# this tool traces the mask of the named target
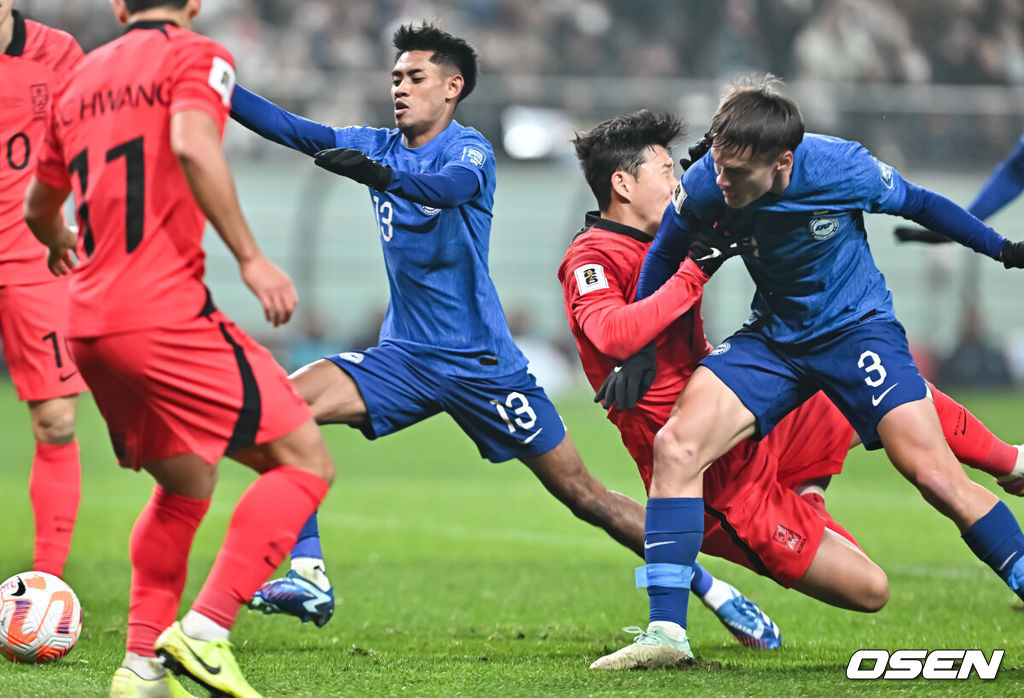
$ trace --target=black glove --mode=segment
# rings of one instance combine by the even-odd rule
[[[756,251],[756,244],[751,236],[742,237],[738,234],[732,233],[727,229],[727,221],[725,217],[723,220],[702,228],[697,228],[691,236],[689,251],[688,255],[707,276],[713,275],[728,258],[743,254],[749,254]],[[731,211],[725,215],[728,219],[735,218]]]
[[[691,165],[705,155],[709,151],[712,146],[712,141],[707,133],[702,138],[689,146],[688,151],[689,157],[680,159],[679,163],[684,171],[688,169]]]
[[[319,151],[315,154],[314,159],[316,165],[331,172],[344,176],[379,191],[384,191],[390,183],[392,178],[392,168],[381,164],[367,156],[359,150],[346,148],[333,148]]]
[[[939,244],[952,242],[952,240],[944,235],[925,228],[901,225],[895,227],[893,231],[894,235],[899,242],[918,242],[930,244]]]
[[[1005,268],[1024,268],[1024,242],[1015,242],[1007,241],[1003,246],[1000,258]]]
[[[639,400],[648,392],[656,377],[656,344],[653,340],[637,353],[625,360],[608,375],[595,394],[594,402],[599,402],[607,409],[611,408],[615,411],[631,410],[635,408]]]

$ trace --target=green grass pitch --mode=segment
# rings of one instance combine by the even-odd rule
[[[487,464],[447,416],[442,416],[373,443],[344,426],[324,430],[339,469],[320,520],[329,570],[340,600],[334,618],[324,629],[242,611],[233,635],[239,663],[253,685],[269,696],[646,695],[696,696],[886,694],[1019,695],[1024,684],[1024,613],[1012,610],[1013,594],[967,551],[953,525],[929,508],[879,453],[853,452],[828,493],[829,508],[889,574],[892,600],[878,615],[864,615],[833,609],[720,560],[702,557],[708,568],[756,599],[782,628],[785,648],[771,652],[743,649],[699,603],[691,603],[690,632],[698,656],[722,666],[682,672],[597,673],[588,671],[588,662],[629,640],[620,627],[646,623],[646,595],[633,587],[634,556],[563,509],[519,463]],[[104,696],[123,653],[129,576],[127,543],[130,527],[153,485],[147,475],[122,471],[115,465],[101,420],[90,399],[84,398],[78,425],[85,471],[82,505],[66,576],[84,605],[84,630],[77,647],[62,663],[39,667],[0,663],[0,697]],[[857,648],[1006,649],[998,680],[854,682],[845,678],[846,663]],[[0,542],[0,577],[20,572],[31,565],[32,523],[26,483],[33,450],[27,413],[7,383],[0,384],[0,410],[5,454],[0,474],[5,524]],[[611,487],[640,497],[640,481],[612,426],[586,396],[557,403],[590,468]],[[186,607],[200,586],[223,536],[232,505],[253,477],[247,469],[225,461],[212,508],[196,539],[185,597]],[[1024,398],[962,394],[961,398],[1004,439],[1024,439]],[[1024,502],[1008,502],[1019,518],[1024,518]],[[975,479],[991,487],[992,478],[980,473]]]

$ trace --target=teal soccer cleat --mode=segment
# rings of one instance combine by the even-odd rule
[[[285,614],[297,617],[302,622],[314,622],[317,627],[323,627],[333,615],[335,604],[333,587],[325,591],[303,577],[296,570],[290,570],[284,578],[268,581],[257,590],[248,605],[251,609],[261,611],[265,614]]]

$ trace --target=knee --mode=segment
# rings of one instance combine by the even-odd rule
[[[874,613],[879,611],[887,604],[889,597],[889,586],[886,574],[881,568],[875,566],[860,589],[858,601],[861,612]]]
[[[71,443],[75,437],[75,411],[73,407],[67,405],[66,407],[43,410],[33,417],[33,430],[35,441],[42,443],[57,446],[61,446]]]
[[[679,420],[672,418],[656,433],[653,442],[654,459],[656,466],[663,464],[685,472],[699,473],[701,467],[699,445],[696,439],[692,435],[687,434]]]

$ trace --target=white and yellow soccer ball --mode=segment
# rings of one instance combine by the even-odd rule
[[[71,587],[54,575],[38,571],[29,571],[9,578],[0,585],[0,650],[8,660],[18,663],[48,663],[64,657],[76,644],[82,628],[82,612],[80,602]]]

